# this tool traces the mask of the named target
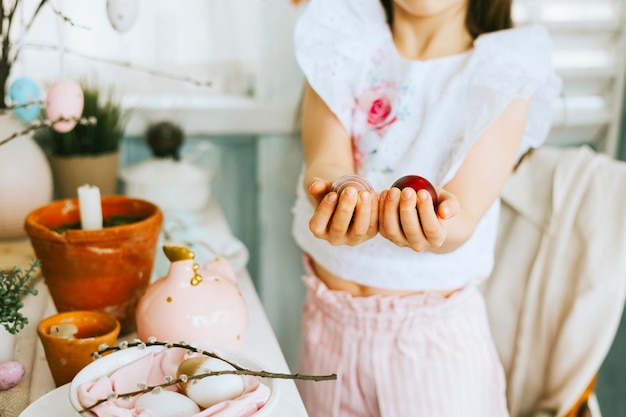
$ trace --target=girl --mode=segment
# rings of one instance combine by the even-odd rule
[[[310,417],[357,416],[499,417],[508,415],[503,371],[490,335],[484,302],[476,286],[489,276],[493,265],[500,192],[520,155],[543,143],[549,130],[551,105],[561,86],[551,67],[551,45],[546,30],[538,26],[512,28],[510,0],[310,0],[297,24],[295,34],[296,56],[307,81],[303,104],[302,139],[305,161],[294,209],[293,235],[305,255],[307,295],[304,307],[299,373],[338,373],[337,381],[298,385]],[[436,187],[439,203],[436,209],[428,191],[390,188],[395,180],[410,173],[428,178]],[[334,179],[354,172],[371,182],[374,191],[359,191],[350,186],[339,195],[330,189]]]

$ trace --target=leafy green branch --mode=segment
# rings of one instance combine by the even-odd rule
[[[39,259],[34,259],[26,270],[22,270],[19,266],[15,266],[11,269],[2,269],[0,272],[0,300],[2,300],[2,304],[0,304],[0,323],[10,334],[16,334],[23,329],[28,322],[28,318],[24,316],[21,310],[24,306],[23,301],[23,297],[29,294],[33,295],[37,295],[38,291],[34,288],[36,277],[36,271],[40,264]]]

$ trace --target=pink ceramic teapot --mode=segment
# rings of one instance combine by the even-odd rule
[[[239,289],[233,269],[225,258],[217,258],[207,263],[201,268],[194,260],[194,252],[184,247],[167,245],[162,248],[171,263],[167,275],[152,283],[138,302],[136,314],[137,336],[145,341],[151,336],[160,341],[199,343],[237,350],[241,348],[247,329],[248,319],[247,306]]]

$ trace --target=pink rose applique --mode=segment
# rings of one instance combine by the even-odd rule
[[[356,99],[356,109],[364,114],[368,127],[378,130],[388,126],[397,120],[397,116],[393,114],[393,91],[389,85],[383,85],[370,89],[366,90]]]
[[[358,172],[372,156],[376,154],[381,141],[388,129],[398,118],[394,111],[394,105],[395,91],[394,86],[390,83],[386,83],[364,91],[356,100],[353,114],[354,116],[354,130],[352,138],[353,146],[353,153],[355,165]]]

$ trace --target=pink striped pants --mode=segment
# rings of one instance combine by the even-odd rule
[[[298,372],[308,374],[338,373],[337,381],[296,381],[310,417],[504,417],[509,415],[507,411],[504,374],[490,333],[483,298],[477,288],[470,286],[446,298],[431,293],[404,297],[383,296],[355,297],[343,292],[330,290],[314,275],[303,277],[308,290],[304,306],[302,336]]]

